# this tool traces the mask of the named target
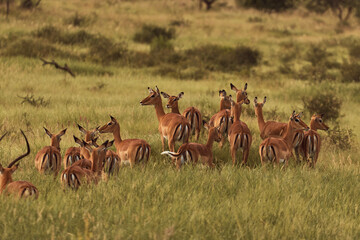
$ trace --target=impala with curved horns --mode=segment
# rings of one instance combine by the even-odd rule
[[[14,171],[18,169],[19,164],[18,162],[23,158],[29,155],[30,153],[30,147],[26,136],[22,130],[21,131],[21,132],[25,139],[27,147],[27,152],[24,154],[18,157],[14,160],[5,168],[0,164],[0,193],[6,192],[6,193],[15,195],[21,198],[24,197],[35,196],[33,197],[38,198],[39,192],[37,188],[31,183],[27,181],[13,181],[12,179],[12,175]],[[6,134],[6,133],[0,138],[0,142]]]
[[[163,152],[165,147],[164,139],[167,138],[170,151],[175,152],[175,142],[180,141],[184,143],[188,141],[190,133],[190,125],[185,117],[178,114],[172,113],[165,114],[162,104],[161,94],[157,86],[155,90],[148,88],[150,95],[144,99],[139,103],[142,105],[154,105],[156,113],[159,123],[159,131],[161,136],[162,148]]]
[[[261,162],[263,165],[268,161],[279,164],[280,163],[285,163],[286,166],[289,158],[293,156],[292,152],[293,146],[292,144],[295,132],[295,130],[304,130],[309,128],[300,118],[298,114],[297,115],[294,110],[289,119],[287,128],[285,129],[285,133],[281,136],[270,136],[261,143],[259,147],[259,153],[261,158]]]
[[[321,140],[320,136],[317,132],[317,130],[322,130],[326,131],[330,128],[324,123],[323,118],[324,114],[315,114],[311,117],[310,126],[310,130],[306,131],[304,131],[304,137],[302,142],[299,148],[298,149],[305,162],[306,160],[310,167],[315,167],[318,157],[320,150],[321,144]]]
[[[60,170],[61,166],[61,160],[60,145],[61,137],[66,133],[66,129],[65,129],[61,131],[57,134],[53,134],[50,132],[44,127],[44,129],[46,133],[51,139],[51,145],[43,148],[36,154],[35,161],[35,165],[38,170],[40,173],[49,172],[54,172],[56,176]]]
[[[194,134],[195,132],[195,139],[198,140],[201,131],[202,123],[202,117],[201,113],[197,108],[193,107],[189,107],[184,110],[184,111],[182,115],[183,116],[187,119],[190,124],[191,129],[191,133]],[[178,106],[178,101],[181,99],[185,92],[181,92],[178,96],[171,96],[165,92],[161,92],[161,93],[163,97],[168,99],[168,102],[166,106],[167,108],[171,108],[171,112],[174,113],[180,114]]]
[[[102,164],[105,158],[107,148],[111,147],[113,141],[110,142],[107,140],[100,146],[96,148],[92,149],[90,160],[92,164],[90,170],[76,166],[78,162],[69,167],[62,172],[61,177],[61,182],[63,186],[67,186],[74,189],[78,189],[84,182],[89,183],[94,182],[96,185],[102,176]]]
[[[111,120],[106,124],[99,128],[99,133],[112,133],[114,138],[114,142],[117,153],[121,160],[121,164],[130,164],[131,167],[138,163],[143,162],[147,163],[149,159],[151,151],[151,147],[145,140],[141,139],[128,139],[122,140],[120,133],[120,126],[118,122],[114,117],[110,116]],[[115,164],[119,164],[117,157],[115,157],[115,161],[111,161]],[[112,166],[116,168],[116,165]],[[107,156],[110,157],[110,154]]]
[[[75,162],[80,160],[81,159],[80,152],[80,148],[78,147],[71,147],[66,150],[63,161],[64,165],[64,168],[66,168],[70,166]],[[98,131],[99,126],[93,130],[87,130],[78,124],[77,123],[78,128],[84,135],[85,142],[89,143],[93,143],[91,142],[96,139],[96,134]]]
[[[215,127],[210,127],[204,120],[204,126],[209,132],[208,139],[206,144],[192,143],[185,143],[181,145],[177,152],[165,151],[160,154],[164,155],[168,155],[176,159],[176,166],[178,170],[184,163],[189,163],[191,162],[195,164],[201,159],[201,161],[204,165],[208,165],[210,168],[214,168],[213,159],[213,155],[212,150],[213,142],[215,141],[219,142],[221,140],[221,136],[219,130],[219,128]]]

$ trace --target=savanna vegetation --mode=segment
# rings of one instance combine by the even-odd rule
[[[38,189],[40,194],[38,200],[18,200],[4,194],[0,196],[0,239],[277,239],[360,239],[360,216],[359,207],[360,191],[359,124],[360,38],[359,24],[355,6],[344,24],[339,24],[339,19],[328,5],[324,11],[309,11],[309,5],[294,1],[295,5],[280,12],[256,10],[242,5],[246,1],[220,0],[213,2],[209,10],[199,9],[199,1],[140,0],[126,1],[115,0],[99,1],[92,0],[0,1],[0,134],[10,132],[0,143],[0,163],[5,166],[27,150],[20,129],[24,130],[30,142],[31,154],[20,162],[19,168],[13,175],[13,179],[31,181]],[[147,87],[156,87],[172,95],[185,92],[179,103],[181,112],[188,106],[197,106],[207,121],[219,108],[218,90],[225,89],[231,95],[230,82],[241,89],[247,82],[250,105],[244,106],[241,120],[247,123],[253,135],[253,143],[246,167],[232,167],[228,143],[221,150],[216,143],[213,148],[216,166],[215,170],[189,165],[177,172],[168,157],[160,155],[161,145],[156,115],[152,106],[140,106],[139,102],[148,95]],[[89,129],[109,122],[109,115],[115,116],[120,123],[122,138],[144,138],[152,147],[150,162],[145,167],[121,168],[119,174],[95,185],[83,186],[77,192],[61,188],[59,176],[40,175],[34,167],[35,153],[50,142],[42,127],[54,132],[69,128],[60,143],[62,155],[69,146],[75,146],[72,135],[80,136],[76,122]],[[287,121],[293,110],[304,111],[304,120],[308,124],[313,113],[325,113],[324,119],[331,129],[327,132],[319,132],[322,139],[322,148],[315,170],[291,160],[288,168],[261,166],[258,148],[261,141],[253,104],[254,96],[268,98],[263,110],[266,120]],[[75,78],[49,65],[42,66],[41,58],[68,65],[75,74]],[[99,143],[113,137],[109,134],[101,134]],[[207,135],[203,129],[199,142],[206,142]],[[7,17],[6,10],[8,1],[10,9]]]

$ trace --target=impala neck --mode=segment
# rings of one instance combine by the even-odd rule
[[[51,146],[57,148],[60,152],[60,146],[59,142],[54,140],[55,139],[51,139]]]
[[[113,133],[114,141],[115,139],[115,144],[118,144],[122,142],[122,139],[120,133],[120,125],[117,123],[114,127],[114,129],[112,133]]]
[[[226,109],[226,101],[223,97],[220,102],[220,111]]]
[[[162,104],[161,99],[159,100],[161,101],[156,102],[154,105],[156,112],[157,117],[160,122],[161,119],[165,114]]]
[[[214,137],[211,135],[214,135],[210,133],[212,132],[209,132],[208,141],[207,139],[206,147],[210,150],[211,150],[214,142]]]
[[[7,184],[12,182],[13,181],[11,175],[9,176],[2,176],[0,180],[0,193],[2,193],[4,189],[5,189]]]
[[[261,108],[259,107],[260,108],[255,108],[256,116],[257,116],[258,124],[260,132],[262,132],[264,128],[265,124],[264,117],[263,118],[262,106]]]
[[[310,129],[313,130],[317,131],[318,129],[316,126],[316,121],[315,123],[316,119],[315,117],[315,119],[311,119],[310,124]]]
[[[98,173],[101,172],[101,164],[98,153],[93,152],[91,156],[92,165],[91,169],[94,173]],[[95,149],[94,151],[96,151]]]
[[[178,105],[177,100],[176,102],[171,109],[171,112],[174,113],[180,114]]]
[[[291,147],[295,132],[294,128],[292,127],[290,123],[292,122],[289,121],[287,125],[287,126],[284,131],[285,131],[283,137],[284,141],[286,142],[289,147]]]
[[[242,110],[241,107],[242,109],[241,105],[239,106],[235,105],[233,111],[234,123],[236,122],[240,122],[241,110]]]
[[[84,158],[88,160],[90,160],[91,155],[90,154],[89,150],[84,147],[80,147],[80,155],[84,157],[82,158]]]

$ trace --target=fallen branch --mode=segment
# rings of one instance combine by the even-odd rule
[[[39,59],[43,62],[43,66],[47,65],[50,64],[48,65],[52,65],[57,69],[59,69],[69,73],[71,76],[75,78],[75,75],[67,65],[68,64],[64,64],[64,67],[61,66],[56,62],[54,60],[50,61],[46,61],[45,59],[41,58]]]

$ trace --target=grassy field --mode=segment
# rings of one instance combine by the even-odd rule
[[[199,11],[194,1],[171,1],[159,0],[115,1],[75,0],[67,1],[41,1],[40,7],[34,10],[22,10],[13,6],[10,17],[6,21],[2,6],[0,17],[0,133],[11,132],[0,144],[1,165],[6,166],[13,159],[25,151],[25,144],[19,130],[23,128],[30,141],[32,154],[21,161],[20,167],[13,175],[14,180],[28,180],[38,187],[41,195],[37,201],[20,200],[0,195],[0,239],[247,239],[360,239],[360,163],[358,143],[360,139],[359,83],[343,79],[341,67],[328,67],[326,78],[314,82],[303,66],[310,66],[306,56],[313,45],[324,47],[329,55],[327,59],[334,66],[340,66],[351,59],[348,48],[359,43],[359,23],[353,19],[348,27],[338,27],[336,18],[330,14],[315,15],[303,9],[281,14],[266,14],[251,10],[236,9],[230,0],[225,8],[217,6],[211,12]],[[247,81],[250,104],[243,109],[242,120],[247,123],[253,135],[253,143],[247,167],[232,167],[229,146],[220,149],[216,143],[213,148],[217,168],[213,171],[196,166],[185,166],[180,172],[174,169],[169,158],[161,156],[161,144],[154,107],[140,106],[139,102],[148,95],[147,87],[156,87],[172,95],[183,91],[186,95],[179,101],[180,111],[191,105],[198,107],[207,119],[219,109],[218,89],[223,89],[232,94],[230,83],[242,88]],[[68,147],[74,146],[72,135],[81,136],[76,127],[76,122],[89,129],[108,122],[110,114],[119,120],[122,138],[142,138],[149,142],[152,148],[151,160],[146,167],[122,168],[119,175],[97,185],[86,186],[75,192],[61,189],[59,177],[40,175],[34,167],[35,153],[50,142],[42,127],[54,132],[69,128],[61,143],[62,155]],[[94,44],[84,41],[74,44],[35,34],[48,25],[59,30],[58,36],[82,31],[125,45],[128,53],[148,55],[152,45],[134,42],[132,36],[148,23],[168,28],[171,24],[176,29],[176,38],[170,41],[176,52],[180,53],[210,44],[229,47],[246,46],[259,51],[262,59],[254,67],[232,71],[224,71],[207,67],[199,68],[207,74],[199,78],[187,77],[199,66],[180,68],[171,62],[144,66],[140,58],[129,58],[107,62],[100,61],[91,55]],[[329,93],[340,99],[342,104],[338,121],[326,121],[332,129],[338,124],[342,127],[340,133],[331,135],[320,131],[324,144],[315,170],[291,162],[287,169],[261,167],[258,147],[261,141],[256,118],[253,112],[253,98],[269,97],[263,111],[266,118],[287,121],[293,109],[300,111],[305,110],[305,122],[309,122],[311,113],[304,109],[303,100],[322,93]],[[71,66],[78,77],[72,78],[49,66],[42,66],[39,55]],[[168,67],[177,69],[170,74],[182,73],[184,77],[156,74]],[[26,96],[44,100],[35,107],[22,100]],[[81,27],[70,24],[76,13],[85,20]],[[100,137],[100,142],[113,137],[106,134]],[[200,142],[206,142],[207,134],[203,131]],[[23,48],[24,42],[32,44],[30,50]],[[290,73],[282,70],[290,66]],[[350,147],[342,147],[342,141]]]

